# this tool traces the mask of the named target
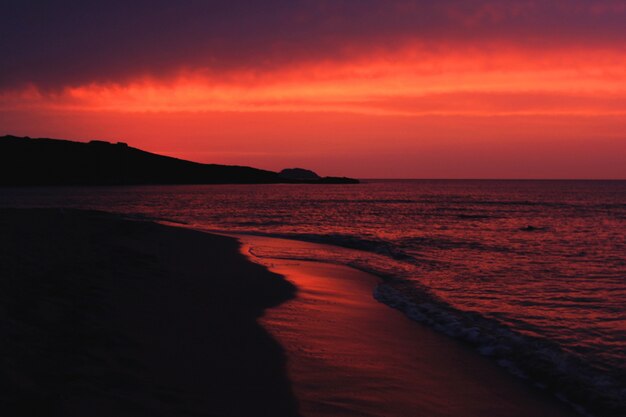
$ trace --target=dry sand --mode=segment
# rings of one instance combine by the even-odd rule
[[[73,417],[174,416],[296,416],[296,405],[285,372],[285,356],[281,347],[256,321],[264,310],[293,296],[294,288],[280,277],[247,260],[238,250],[238,242],[234,239],[144,222],[125,221],[113,215],[65,210],[0,210],[0,328],[3,334],[0,349],[0,415],[34,417],[56,416]]]

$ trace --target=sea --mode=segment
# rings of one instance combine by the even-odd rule
[[[626,415],[626,181],[396,180],[365,180],[355,185],[320,185],[306,184],[8,188],[0,188],[0,207],[60,207],[104,210],[123,213],[134,218],[148,218],[206,231],[231,234],[277,237],[327,244],[287,247],[257,245],[250,250],[258,257],[323,261],[348,265],[381,276],[381,282],[372,295],[379,301],[404,312],[410,318],[458,340],[497,362],[510,372],[570,402],[582,412],[593,415]]]

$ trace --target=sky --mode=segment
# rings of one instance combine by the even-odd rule
[[[146,150],[200,162],[245,165],[274,170],[295,166],[313,169],[320,174],[373,178],[563,178],[626,179],[626,0],[477,1],[347,0],[110,1],[55,1],[3,0],[0,4],[0,134],[71,139],[121,141]]]

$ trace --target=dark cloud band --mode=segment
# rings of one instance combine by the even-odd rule
[[[239,69],[268,70],[295,62],[344,59],[354,53],[377,49],[392,49],[411,41],[419,41],[433,46],[466,44],[479,46],[489,42],[504,42],[526,48],[597,46],[612,48],[624,48],[626,36],[626,7],[622,1],[485,1],[331,0],[269,0],[189,1],[151,0],[93,2],[87,1],[50,1],[4,0],[0,6],[0,53],[4,60],[0,68],[0,89],[17,88],[30,83],[45,89],[96,82],[122,82],[144,75],[160,77],[171,75],[182,69],[200,69],[217,72]]]

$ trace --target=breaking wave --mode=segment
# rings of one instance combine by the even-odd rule
[[[412,320],[419,322],[475,348],[480,354],[490,358],[515,376],[528,380],[573,406],[581,414],[591,416],[617,417],[626,415],[626,390],[621,382],[604,371],[595,368],[574,354],[566,351],[558,344],[547,339],[523,334],[496,319],[485,316],[473,311],[464,311],[449,304],[433,293],[427,286],[421,285],[406,275],[415,271],[410,268],[403,268],[402,263],[418,264],[423,261],[381,239],[366,239],[348,235],[336,234],[323,235],[319,234],[267,233],[252,231],[244,234],[297,240],[351,249],[371,254],[365,255],[340,249],[276,252],[269,248],[252,247],[251,254],[260,258],[273,258],[341,263],[378,276],[383,280],[376,288],[373,295],[376,300],[401,311]],[[394,264],[387,260],[399,261]],[[420,243],[433,244],[429,241]]]

